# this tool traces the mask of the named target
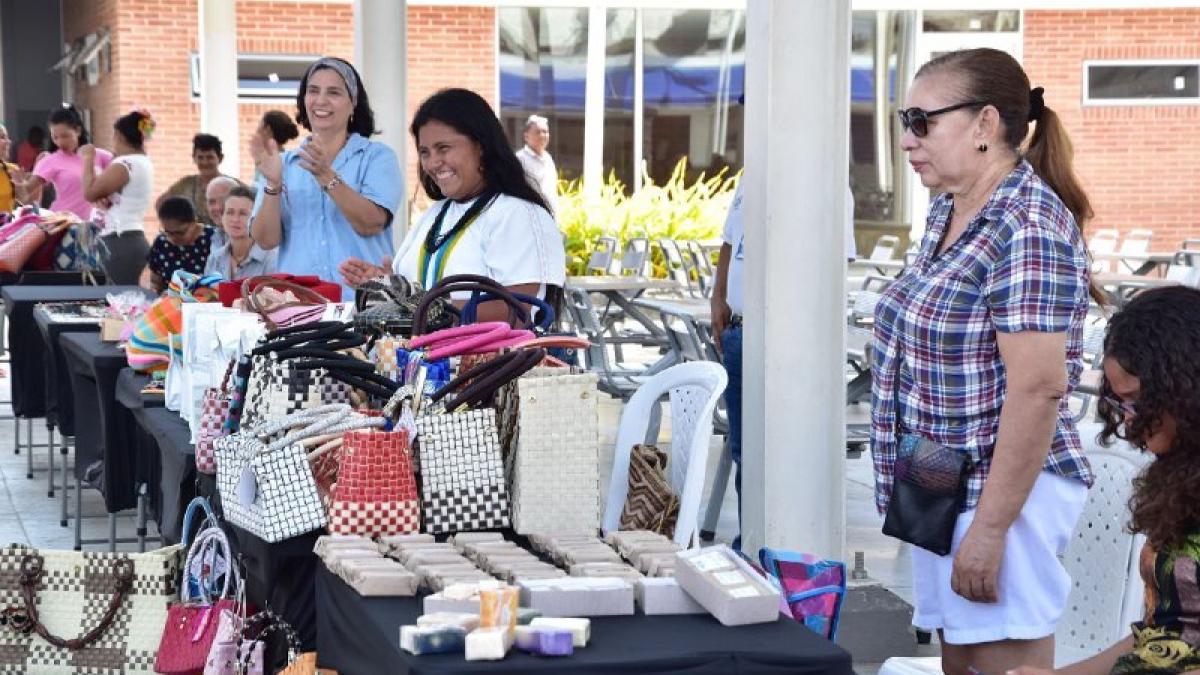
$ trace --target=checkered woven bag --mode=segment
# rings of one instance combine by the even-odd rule
[[[364,431],[351,432],[344,435],[337,482],[333,489],[329,518],[329,531],[338,534],[387,535],[418,532],[420,527],[420,501],[414,476],[407,431],[392,432]]]
[[[597,377],[595,373],[573,373],[567,368],[536,368],[506,386],[498,398],[500,436],[512,505],[513,528],[520,534],[544,532],[594,534],[600,526],[600,476],[598,446],[599,436]]]
[[[280,360],[271,355],[253,356],[253,368],[248,384],[245,404],[241,424],[254,425],[325,405],[350,403],[352,387],[344,382],[334,379],[325,368],[301,368],[296,359]]]
[[[181,548],[177,545],[143,553],[112,553],[41,550],[15,544],[0,549],[0,606],[7,621],[0,628],[0,672],[50,675],[152,673],[169,606],[177,592]],[[33,598],[32,608],[26,600],[27,594]]]
[[[420,436],[419,453],[422,482],[422,515],[426,532],[434,534],[509,527],[509,502],[497,432],[495,410],[486,408],[443,414],[424,414],[416,419]]]
[[[230,389],[230,384],[233,377],[236,361],[231,361],[219,388],[211,387],[205,390],[202,401],[195,450],[195,461],[198,472],[212,475],[216,474],[216,465],[213,442],[228,433],[226,429],[232,406],[232,395]]]

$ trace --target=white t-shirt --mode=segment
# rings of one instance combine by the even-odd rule
[[[149,158],[143,154],[131,154],[115,158],[111,164],[125,166],[130,179],[120,191],[110,196],[112,204],[105,215],[105,226],[102,234],[115,234],[130,231],[143,231],[143,218],[153,199],[153,166]]]
[[[530,183],[540,192],[551,208],[553,215],[557,216],[557,184],[558,178],[556,166],[553,159],[548,151],[544,151],[541,155],[536,154],[530,147],[526,145],[516,153],[526,173]]]
[[[744,203],[743,187],[745,183],[744,178],[737,186],[727,217],[721,239],[732,247],[728,268],[726,301],[734,314],[743,314],[743,291],[742,287],[744,255]],[[851,190],[847,186],[846,195],[846,207],[847,211],[845,232],[847,257],[851,259],[856,257],[856,248],[854,236],[854,198]]]
[[[443,246],[445,261],[442,276],[473,274],[491,278],[504,287],[533,283],[560,286],[565,285],[566,261],[563,239],[553,218],[540,206],[502,193],[470,224],[456,244],[447,243]],[[432,205],[407,234],[393,261],[393,271],[424,288],[430,288],[436,281],[433,259],[428,266],[426,278],[420,279],[421,247],[447,199]],[[450,202],[441,226],[441,233],[449,232],[475,201]]]

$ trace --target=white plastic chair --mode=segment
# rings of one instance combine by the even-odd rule
[[[631,397],[623,410],[617,433],[614,460],[608,497],[603,522],[605,533],[617,530],[628,491],[628,474],[631,451],[634,445],[644,442],[651,419],[659,419],[656,409],[662,397],[669,396],[671,409],[671,444],[667,470],[669,483],[679,496],[680,508],[673,541],[688,548],[696,541],[699,512],[713,427],[713,413],[728,381],[724,367],[716,363],[696,361],[676,365],[651,377]]]
[[[876,261],[886,261],[893,260],[896,256],[896,251],[899,247],[900,243],[899,237],[892,235],[884,235],[877,240],[869,256],[869,260]]]
[[[1078,427],[1080,435],[1096,478],[1062,562],[1072,579],[1072,589],[1055,634],[1055,667],[1061,667],[1095,655],[1127,635],[1131,623],[1141,618],[1143,609],[1143,587],[1138,567],[1144,536],[1129,534],[1125,528],[1128,518],[1127,503],[1132,491],[1132,481],[1147,461],[1146,456],[1120,440],[1110,448],[1100,447],[1096,440],[1100,425],[1090,424]],[[879,675],[930,675],[942,672],[940,657],[892,657],[880,668]]]

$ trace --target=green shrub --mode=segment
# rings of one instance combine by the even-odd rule
[[[655,185],[648,175],[643,175],[643,188],[632,195],[626,195],[626,186],[611,172],[602,186],[598,200],[592,201],[585,196],[581,180],[559,182],[558,223],[565,236],[569,275],[583,274],[596,240],[603,236],[614,236],[619,241],[618,258],[629,238],[646,237],[651,243],[654,276],[666,276],[666,271],[660,250],[653,246],[656,239],[667,237],[683,241],[691,239],[703,241],[719,238],[730,202],[742,172],[732,175],[724,168],[711,178],[702,174],[690,185],[686,184],[687,159],[683,158],[676,165],[669,179],[661,186]]]

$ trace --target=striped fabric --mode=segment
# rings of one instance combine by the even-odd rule
[[[181,357],[181,345],[179,334],[182,329],[182,315],[181,306],[183,302],[211,302],[217,300],[216,286],[223,279],[219,274],[199,275],[178,269],[173,276],[165,294],[152,305],[138,322],[126,346],[127,359],[131,368],[144,372],[167,370],[172,350]]]
[[[1066,355],[1069,391],[1075,389],[1082,371],[1082,331],[1088,308],[1088,265],[1082,236],[1071,214],[1057,196],[1023,160],[1005,179],[956,243],[938,257],[935,252],[951,219],[952,197],[942,193],[930,206],[926,232],[916,261],[883,293],[875,314],[871,444],[875,470],[877,507],[882,514],[890,503],[899,428],[970,454],[977,465],[969,481],[964,510],[975,508],[989,471],[1006,389],[1006,372],[998,351],[997,332],[1068,332]],[[1064,396],[1060,404],[1057,425],[1044,470],[1091,485],[1092,475]]]

